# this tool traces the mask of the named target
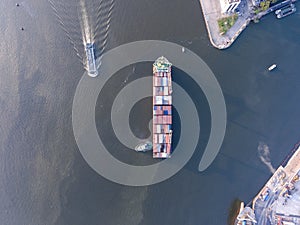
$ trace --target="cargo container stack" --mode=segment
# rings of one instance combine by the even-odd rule
[[[172,132],[172,90],[171,67],[172,65],[165,57],[161,56],[154,62],[153,67],[153,158],[168,158],[171,156]]]

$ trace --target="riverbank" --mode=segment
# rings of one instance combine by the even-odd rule
[[[288,162],[283,164],[279,167],[257,195],[252,202],[252,209],[248,208],[239,213],[238,218],[237,216],[236,224],[239,225],[244,221],[248,221],[250,225],[259,224],[272,224],[279,221],[291,221],[296,222],[292,224],[300,224],[300,209],[296,206],[300,204],[300,190],[299,192],[300,184],[300,144],[298,143],[292,151],[292,155],[288,156]]]
[[[249,23],[251,21],[250,16],[250,12],[248,8],[248,3],[242,3],[245,4],[241,6],[241,12],[237,20],[231,28],[224,34],[220,34],[218,23],[218,19],[222,18],[223,16],[221,12],[220,0],[214,0],[208,1],[204,0],[200,0],[201,7],[209,37],[211,44],[215,47],[219,49],[225,49],[231,46],[231,45],[246,27]]]
[[[255,22],[259,21],[260,18],[282,7],[292,3],[296,2],[296,0],[286,0],[272,6],[266,10],[258,13],[254,12],[254,6],[250,2],[246,1],[241,2],[239,6],[239,13],[238,18],[234,24],[228,30],[225,34],[221,34],[218,23],[219,19],[226,17],[226,15],[222,14],[221,9],[220,0],[213,0],[209,1],[203,0],[199,0],[204,18],[209,38],[212,45],[216,48],[221,49],[225,49],[231,46],[232,44],[246,27],[252,19]]]

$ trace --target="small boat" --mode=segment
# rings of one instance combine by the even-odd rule
[[[182,52],[184,53],[185,52],[185,48],[183,46],[182,48]]]
[[[277,10],[276,10],[275,14],[276,14],[278,19],[282,18],[296,12],[296,8],[294,4],[290,4],[290,5],[281,9]]]
[[[135,148],[135,151],[140,152],[144,152],[149,151],[153,149],[153,146],[151,142],[150,141],[146,141],[148,142],[138,144]]]
[[[268,71],[270,71],[274,70],[277,66],[278,65],[275,64],[271,65],[268,69]]]
[[[96,77],[98,74],[96,63],[95,51],[95,47],[94,43],[87,43],[85,47],[86,54],[87,60],[87,71],[89,76],[92,77]]]

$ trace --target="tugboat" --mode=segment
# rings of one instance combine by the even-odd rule
[[[268,71],[270,71],[274,70],[277,66],[278,65],[275,64],[271,65],[268,69]]]
[[[144,142],[146,143],[142,143],[138,144],[135,148],[135,151],[140,152],[144,152],[149,151],[153,149],[153,146],[151,142],[149,141]]]

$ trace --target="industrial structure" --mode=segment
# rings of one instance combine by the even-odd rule
[[[300,149],[300,143],[298,143],[287,158],[275,172],[272,176],[253,200],[251,204],[252,208],[248,206],[244,208],[244,204],[242,202],[235,224],[240,225],[255,225],[253,224],[262,225],[300,225]]]

